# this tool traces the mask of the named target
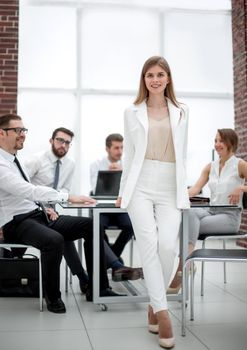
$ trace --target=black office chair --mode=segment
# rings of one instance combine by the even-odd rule
[[[182,336],[185,336],[186,328],[186,305],[187,301],[186,284],[187,266],[190,265],[193,271],[195,261],[203,262],[247,262],[247,249],[208,249],[198,249],[193,251],[186,259],[183,269],[182,276],[183,274],[182,291]],[[192,273],[190,276],[190,320],[194,320],[194,276]],[[230,238],[234,238],[233,236]]]
[[[198,240],[202,240],[202,249],[206,249],[206,243],[208,240],[217,239],[222,239],[223,249],[226,249],[226,240],[231,238],[235,239],[240,238],[247,237],[247,233],[240,231],[239,232],[223,233],[216,233],[218,232],[212,233],[200,233]],[[205,263],[206,262],[202,261],[201,268],[201,296],[205,295],[204,294],[204,279],[205,267]],[[245,192],[244,191],[242,201],[243,209],[247,209],[247,193]],[[223,262],[224,283],[226,283],[226,261]]]

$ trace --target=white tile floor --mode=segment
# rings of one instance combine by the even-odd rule
[[[110,304],[107,312],[100,311],[99,306],[86,302],[84,296],[80,294],[77,281],[74,277],[73,288],[66,294],[62,283],[63,298],[67,308],[67,313],[62,315],[53,314],[47,311],[45,306],[44,312],[38,312],[38,299],[0,298],[0,350],[22,350],[26,349],[45,350],[91,350],[134,350],[138,349],[147,350],[159,349],[157,342],[157,336],[147,332],[146,319],[147,304],[130,303],[126,304]],[[227,269],[228,283],[223,285],[222,264],[207,263],[206,270],[205,297],[200,297],[199,292],[199,285],[200,269],[198,264],[196,276],[195,321],[190,321],[187,313],[187,330],[186,337],[181,337],[181,304],[177,302],[169,302],[171,316],[176,340],[176,350],[184,349],[197,350],[209,349],[214,350],[247,350],[247,264],[228,264]],[[138,254],[135,247],[135,266],[138,262]],[[209,245],[220,246],[217,241]]]

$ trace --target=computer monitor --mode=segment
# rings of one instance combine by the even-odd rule
[[[102,197],[106,198],[108,197],[113,198],[117,198],[119,190],[122,171],[116,170],[118,171],[103,170],[99,170],[96,185],[95,193],[93,197],[98,197],[98,198]]]

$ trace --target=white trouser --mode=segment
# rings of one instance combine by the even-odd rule
[[[175,164],[151,160],[145,160],[133,196],[127,209],[133,226],[140,253],[143,268],[144,276],[150,299],[150,303],[155,313],[162,310],[167,310],[167,302],[166,293],[173,269],[174,262],[178,249],[179,228],[181,220],[181,212],[176,206],[176,179]]]

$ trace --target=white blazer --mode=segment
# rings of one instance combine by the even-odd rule
[[[124,154],[123,171],[120,186],[119,195],[122,199],[121,204],[121,208],[127,208],[134,192],[137,181],[141,171],[144,160],[147,147],[148,129],[148,118],[146,102],[144,102],[138,105],[133,105],[125,110],[124,121]],[[188,126],[188,109],[186,105],[183,105],[179,108],[173,105],[169,99],[167,99],[168,108],[169,112],[173,139],[174,147],[175,151],[176,169],[177,197],[177,208],[181,209],[185,208],[189,208],[189,199],[186,180],[186,158],[187,148]]]

